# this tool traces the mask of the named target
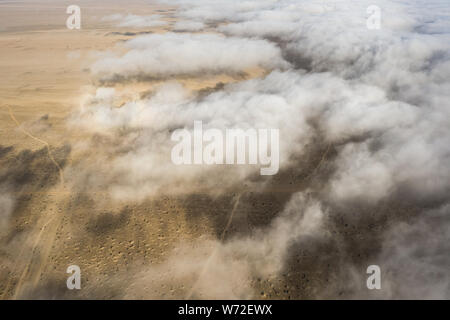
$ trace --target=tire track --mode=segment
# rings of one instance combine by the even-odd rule
[[[24,129],[15,117],[13,112],[10,106],[6,105],[5,107],[8,108],[9,113],[10,117],[19,129],[20,130],[26,135],[36,141],[44,145],[47,149],[48,155],[50,159],[54,164],[57,168],[59,173],[61,184],[64,185],[64,178],[63,171],[62,169],[53,156],[48,142],[34,136],[30,133]]]
[[[47,213],[39,220],[42,221],[38,234],[33,236],[35,239],[32,246],[30,254],[24,265],[20,276],[13,293],[12,298],[15,299],[20,295],[24,282],[32,268],[33,259],[37,250],[38,245],[43,242],[41,240],[44,230],[52,229],[53,233],[48,237],[49,241],[45,241],[41,251],[44,252],[44,256],[39,261],[37,272],[33,275],[32,280],[33,286],[36,286],[39,280],[51,250],[54,241],[55,235],[61,221],[62,215],[49,214],[47,209]],[[22,127],[20,123],[14,115],[12,108],[8,105],[4,106],[8,109],[9,115],[12,120],[16,125],[25,135],[42,144],[47,148],[48,157],[56,167],[58,171],[60,179],[60,187],[62,187],[61,193],[66,193],[65,187],[63,170],[55,159],[51,151],[50,144],[46,141],[36,137]],[[26,244],[25,243],[16,259],[14,270],[18,269],[26,248]],[[6,296],[11,285],[12,277],[8,280],[2,299]],[[49,228],[49,224],[53,222],[56,224],[53,228]]]

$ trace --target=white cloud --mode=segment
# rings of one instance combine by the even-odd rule
[[[173,29],[175,31],[187,31],[194,32],[203,30],[205,28],[205,24],[203,22],[195,21],[179,21],[175,23]]]
[[[92,67],[93,74],[103,79],[112,79],[116,75],[124,78],[141,77],[165,77],[175,75],[208,72],[241,72],[248,68],[260,66],[270,68],[288,66],[281,57],[281,52],[276,46],[264,40],[255,40],[236,38],[229,38],[212,34],[185,34],[165,33],[140,36],[126,42],[126,47],[130,49],[126,54],[120,57],[105,58],[96,62]]]

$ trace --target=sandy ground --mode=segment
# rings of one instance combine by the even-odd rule
[[[248,239],[270,225],[285,207],[296,192],[319,192],[336,169],[334,161],[341,146],[325,145],[319,135],[306,146],[301,158],[292,160],[293,165],[282,167],[278,174],[263,184],[260,176],[232,188],[219,196],[200,191],[192,192],[189,185],[182,194],[150,196],[140,201],[113,201],[105,186],[87,189],[91,171],[99,177],[109,169],[102,161],[115,152],[118,139],[81,130],[69,125],[86,95],[94,93],[99,84],[88,68],[106,51],[117,53],[125,52],[123,41],[143,33],[163,33],[171,30],[176,21],[174,8],[147,0],[109,0],[77,0],[82,12],[82,30],[66,29],[66,9],[73,1],[60,0],[0,0],[0,210],[7,207],[9,198],[15,199],[10,212],[0,212],[0,299],[32,299],[51,298],[64,299],[235,298],[274,299],[353,298],[352,292],[366,292],[366,267],[373,263],[381,250],[383,233],[396,223],[412,221],[424,209],[402,198],[387,198],[373,206],[353,205],[348,208],[332,207],[332,213],[324,216],[325,232],[320,237],[288,244],[288,249],[281,269],[274,276],[263,277],[257,272],[247,274],[217,253],[217,243],[227,244],[236,239]],[[256,68],[237,74],[193,75],[156,80],[144,80],[105,84],[115,88],[118,97],[115,107],[149,94],[166,80],[177,80],[194,95],[211,92],[225,84],[265,75],[267,70]],[[168,23],[165,27],[142,28],[123,28],[101,18],[116,13],[145,15],[158,14]],[[66,286],[66,268],[78,264],[82,273],[82,290],[68,290]],[[372,291],[358,298],[383,298]],[[251,260],[253,252],[248,252],[235,259]],[[364,291],[349,287],[348,283],[360,283]],[[266,266],[253,261],[252,270]]]

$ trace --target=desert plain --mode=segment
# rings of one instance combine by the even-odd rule
[[[218,17],[205,20],[203,24],[176,24],[188,18],[197,19],[211,7],[183,15],[183,2],[130,0],[76,1],[81,10],[81,29],[68,29],[66,8],[74,3],[64,0],[0,1],[0,258],[0,298],[5,299],[296,299],[337,298],[448,297],[448,254],[442,237],[430,244],[437,256],[429,257],[410,243],[428,243],[421,230],[431,230],[448,240],[448,184],[415,177],[411,170],[393,169],[404,173],[403,178],[387,184],[386,170],[378,164],[365,171],[358,154],[371,154],[383,164],[399,161],[394,153],[375,155],[385,144],[377,140],[379,127],[366,124],[372,120],[387,126],[379,130],[411,127],[408,117],[374,114],[362,121],[357,111],[349,111],[329,125],[313,110],[307,118],[286,107],[287,118],[270,112],[272,104],[293,105],[297,92],[303,93],[301,107],[308,110],[309,92],[318,102],[331,91],[336,98],[323,102],[346,110],[347,95],[355,94],[354,101],[374,108],[391,100],[390,110],[411,111],[401,103],[422,104],[420,97],[395,95],[406,85],[400,82],[377,90],[351,83],[353,75],[330,79],[336,88],[325,85],[335,69],[320,64],[325,58],[298,57],[275,23],[273,34],[245,36],[253,27],[247,24],[242,35],[229,34],[233,21]],[[182,124],[183,108],[202,114],[219,125],[232,123],[230,113],[243,112],[241,124],[263,125],[270,117],[288,132],[311,132],[300,136],[285,134],[283,142],[302,153],[290,152],[276,176],[264,177],[247,168],[171,168],[167,133]],[[163,53],[172,45],[187,51],[173,56],[173,68],[165,67],[163,58],[146,69],[146,55],[138,56],[147,39],[154,42]],[[221,41],[230,41],[230,49],[214,58],[220,68],[210,67],[208,57],[199,57],[199,67],[191,60],[202,40],[218,46]],[[382,284],[385,291],[366,289],[367,266],[375,264],[387,272]],[[70,265],[81,267],[81,290],[68,290],[66,282]],[[440,190],[429,197],[416,190],[408,175]],[[414,258],[401,259],[407,251],[424,264],[397,278]],[[357,172],[356,178],[345,180],[350,190],[334,191],[334,181],[342,182],[348,172]],[[235,54],[244,66],[227,71],[227,54]],[[275,53],[254,64],[245,62],[260,53],[259,46]],[[143,69],[137,75],[124,58],[129,51]],[[302,88],[277,98],[278,86],[297,86]],[[422,228],[414,224],[431,210],[433,219]],[[241,109],[227,109],[233,98],[244,96]],[[327,120],[336,115],[331,107],[322,109]],[[398,284],[411,278],[422,280],[410,286]],[[356,168],[343,166],[349,154]],[[445,178],[449,168],[444,161],[440,168]],[[449,82],[436,73],[436,84]],[[332,10],[318,7],[307,14]],[[339,135],[342,126],[355,126]],[[371,85],[375,80],[369,76],[363,80]],[[422,290],[421,281],[433,286]],[[357,149],[368,140],[368,149]],[[231,38],[217,38],[221,31]],[[400,140],[406,133],[391,136]],[[243,5],[244,14],[253,11]],[[239,36],[250,39],[248,46]],[[265,113],[259,116],[254,105]],[[182,47],[191,40],[192,48]],[[441,160],[449,159],[443,150]],[[434,87],[438,97],[443,91]],[[170,38],[166,49],[165,36]],[[217,105],[218,111],[208,113]]]

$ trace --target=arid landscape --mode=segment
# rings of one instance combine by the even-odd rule
[[[254,1],[132,0],[126,1],[0,0],[0,298],[8,299],[449,299],[450,295],[450,12],[446,1],[360,1]],[[260,175],[259,165],[176,165],[171,161],[172,133],[179,128],[191,130],[195,121],[202,121],[205,128],[279,129],[280,169],[275,175]],[[381,29],[372,31],[366,24],[368,5],[377,4],[382,12]],[[368,290],[366,269],[372,264],[381,268],[381,290]],[[81,271],[81,290],[67,289],[67,267],[77,264]],[[81,10],[81,28],[68,29],[66,7],[77,4]]]

